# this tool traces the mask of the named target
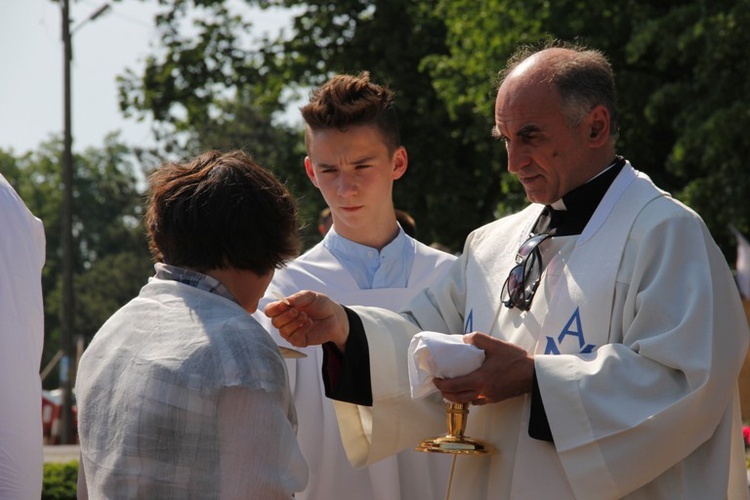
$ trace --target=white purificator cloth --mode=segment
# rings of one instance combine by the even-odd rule
[[[470,344],[464,343],[464,335],[454,335],[428,331],[424,331],[417,334],[412,338],[408,351],[408,367],[412,398],[417,399],[438,391],[432,382],[434,378],[452,378],[468,374],[480,367],[484,361],[485,357],[484,351]]]

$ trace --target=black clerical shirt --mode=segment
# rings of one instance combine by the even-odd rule
[[[566,209],[558,210],[549,205],[544,208],[532,231],[536,234],[547,232],[554,236],[562,236],[577,235],[581,233],[601,201],[604,195],[625,164],[625,160],[618,156],[606,170],[585,184],[574,189],[561,198]]]
[[[345,307],[350,326],[345,355],[338,350],[333,343],[323,344],[324,358],[322,373],[326,396],[332,399],[367,406],[372,406],[372,395],[368,344],[362,322],[357,314]],[[538,234],[546,232],[554,236],[569,236],[581,233],[612,183],[625,164],[624,158],[617,156],[610,167],[593,179],[563,196],[562,201],[563,209],[557,209],[547,205],[534,225],[533,233]],[[533,438],[549,441],[553,440],[537,381],[534,374],[529,429],[529,435]]]

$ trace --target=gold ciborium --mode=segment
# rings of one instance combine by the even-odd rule
[[[498,451],[491,445],[478,440],[467,437],[464,434],[468,420],[469,408],[469,403],[459,403],[447,402],[446,410],[447,418],[448,434],[438,437],[423,440],[418,447],[414,447],[416,451],[442,453],[476,455],[494,454]]]

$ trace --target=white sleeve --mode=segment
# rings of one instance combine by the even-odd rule
[[[77,490],[76,492],[78,500],[88,500],[89,497],[87,487],[85,474],[84,463],[82,455],[79,458],[79,462],[77,482]]]
[[[43,437],[41,407],[42,391],[39,373],[44,334],[43,327],[44,315],[42,299],[41,272],[45,257],[45,243],[42,223],[31,214],[4,178],[0,175],[0,424],[0,498],[39,498],[42,488],[43,452]]]
[[[283,395],[260,390],[252,391],[244,388],[235,387],[222,390],[219,405],[220,466],[221,474],[220,499],[246,498],[263,499],[290,499],[295,491],[301,491],[307,483],[308,470],[296,440],[295,432],[287,417],[286,408],[282,405]]]

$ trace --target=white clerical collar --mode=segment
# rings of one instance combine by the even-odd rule
[[[549,205],[553,208],[553,209],[563,211],[567,210],[567,208],[562,198]]]

